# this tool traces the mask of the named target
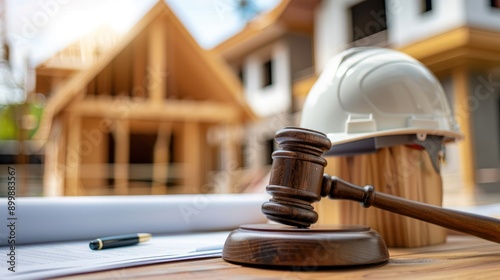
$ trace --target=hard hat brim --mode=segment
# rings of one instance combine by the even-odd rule
[[[375,137],[390,136],[407,134],[426,135],[436,135],[445,137],[445,142],[453,142],[461,140],[464,138],[464,135],[460,132],[448,130],[439,130],[416,128],[408,128],[406,129],[402,129],[384,130],[375,132],[359,133],[327,133],[326,135],[330,140],[333,146],[361,140]]]

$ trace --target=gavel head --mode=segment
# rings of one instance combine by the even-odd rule
[[[266,188],[268,193],[272,195],[271,199],[262,205],[262,211],[269,219],[283,224],[300,227],[308,227],[317,221],[318,216],[311,204],[321,199],[321,196],[326,196],[322,192],[324,168],[328,162],[320,156],[325,152],[330,149],[331,143],[325,134],[315,131],[307,129],[294,127],[287,127],[277,132],[275,136],[279,149],[272,154],[273,161],[269,185]]]

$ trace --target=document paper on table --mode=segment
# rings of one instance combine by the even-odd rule
[[[97,251],[91,250],[88,245],[90,241],[76,241],[21,245],[16,248],[18,262],[15,272],[8,271],[6,262],[1,262],[0,279],[42,279],[61,276],[142,265],[191,259],[214,257],[220,257],[223,245],[230,231],[222,232],[199,233],[175,235],[155,236],[149,241],[135,245]],[[120,273],[119,269],[112,273]]]

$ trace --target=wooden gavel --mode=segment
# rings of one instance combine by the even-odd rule
[[[447,209],[382,193],[376,192],[372,186],[361,187],[323,173],[327,162],[321,155],[330,149],[332,143],[324,134],[316,131],[294,127],[288,127],[276,132],[275,139],[280,149],[272,154],[273,161],[270,180],[267,190],[273,197],[262,205],[262,212],[271,220],[284,224],[301,228],[306,228],[317,221],[318,215],[311,204],[326,196],[335,199],[346,199],[360,202],[365,207],[372,206],[441,226],[450,229],[472,235],[495,242],[500,243],[500,220],[488,217]]]

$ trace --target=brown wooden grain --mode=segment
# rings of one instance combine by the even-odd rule
[[[107,271],[62,277],[61,279],[81,280],[86,279],[213,279],[500,279],[500,271],[498,267],[500,260],[500,245],[491,243],[474,237],[466,236],[449,236],[445,244],[415,248],[393,248],[389,250],[391,258],[385,265],[361,267],[346,269],[320,269],[316,267],[297,267],[284,270],[266,269],[237,265],[227,262],[220,258],[216,258],[149,265],[111,270]]]

